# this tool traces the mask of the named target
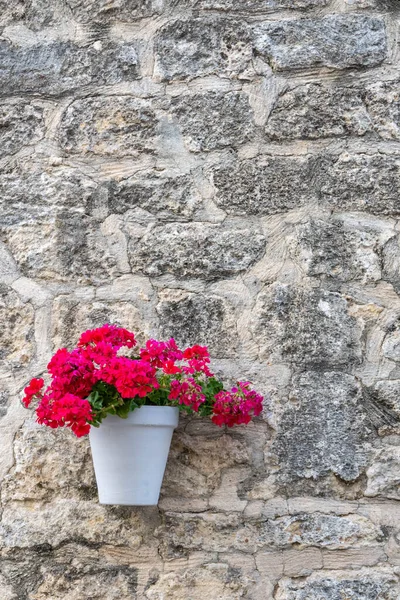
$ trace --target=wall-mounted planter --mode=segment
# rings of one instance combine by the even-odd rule
[[[92,427],[89,434],[100,504],[130,505],[157,505],[173,432],[178,425],[179,409],[174,407],[154,406],[144,406],[129,413],[127,420],[114,416],[108,416],[98,428]]]

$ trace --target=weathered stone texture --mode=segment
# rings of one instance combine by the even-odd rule
[[[157,0],[114,0],[110,2],[109,0],[66,0],[67,4],[70,8],[74,17],[80,22],[87,23],[102,23],[106,24],[114,21],[131,22],[143,17],[147,17],[157,13],[162,3]]]
[[[2,154],[14,154],[23,148],[39,141],[44,135],[45,130],[44,119],[44,110],[42,106],[36,103],[30,103],[21,100],[14,102],[7,102],[0,104],[0,141],[2,149]]]
[[[24,93],[42,95],[58,95],[87,85],[107,85],[136,79],[138,75],[138,59],[134,45],[122,44],[118,45],[108,44],[104,47],[100,46],[79,47],[68,42],[49,44],[25,48],[16,47],[7,43],[0,44],[0,93],[4,96]]]
[[[223,147],[235,147],[250,140],[254,129],[252,118],[252,112],[250,108],[248,99],[245,95],[237,93],[225,93],[209,92],[211,93],[175,98],[172,103],[172,115],[177,121],[189,149],[195,152],[212,150]]]
[[[274,106],[266,127],[266,135],[274,140],[297,139],[314,139],[328,137],[340,137],[352,135],[361,136],[371,129],[371,123],[360,93],[356,88],[327,87],[319,83],[304,84],[283,93],[278,99]]]
[[[252,56],[252,49],[250,32],[244,23],[216,18],[197,18],[189,20],[179,20],[171,22],[160,31],[155,43],[156,61],[156,71],[162,80],[181,79],[190,78],[217,73],[229,77],[235,77],[245,70]]]
[[[147,215],[160,221],[188,221],[201,207],[202,202],[201,197],[190,176],[186,175],[168,178],[158,177],[152,174],[147,178],[143,177],[134,178],[119,182],[113,180],[101,187],[97,196],[93,196],[92,205],[93,215],[102,210],[105,203],[110,214],[121,214],[128,213],[140,218],[139,210],[143,216]],[[104,203],[104,197],[108,199]]]
[[[6,366],[17,368],[26,365],[32,359],[34,350],[34,312],[33,307],[29,304],[23,304],[15,291],[1,283],[0,285],[0,321],[2,324],[0,331],[0,364]]]
[[[400,119],[398,30],[399,5],[393,0],[0,0],[0,600],[398,600],[400,596],[400,224]],[[158,507],[100,506],[89,444],[66,430],[53,431],[37,425],[34,414],[20,407],[21,390],[30,378],[42,376],[54,349],[73,346],[83,330],[113,322],[134,331],[138,340],[175,338],[180,346],[208,345],[212,358],[210,368],[229,386],[248,379],[265,397],[263,413],[247,426],[220,428],[204,418],[182,414],[172,442]]]
[[[68,153],[92,154],[110,156],[131,156],[138,157],[140,153],[154,152],[157,120],[150,101],[130,97],[118,96],[112,97],[95,97],[76,100],[66,110],[62,119],[59,134],[62,147]]]
[[[281,480],[288,484],[301,478],[314,479],[325,476],[332,472],[343,480],[348,482],[357,479],[364,469],[367,461],[365,443],[370,431],[369,424],[363,409],[360,389],[353,377],[337,372],[317,372],[309,371],[299,376],[292,393],[291,400],[286,406],[279,425],[279,432],[271,450],[278,456],[281,467]]]
[[[333,210],[363,211],[378,215],[398,215],[400,207],[398,202],[399,170],[400,161],[397,155],[386,155],[374,154],[370,156],[362,154],[356,155],[344,154],[338,157],[327,158],[321,163],[319,191],[321,200],[326,208]]]
[[[193,8],[204,9],[209,9],[229,11],[244,11],[252,13],[257,12],[285,10],[301,10],[324,6],[328,4],[330,0],[261,0],[256,3],[251,0],[186,0]]]
[[[399,117],[398,80],[366,85],[343,86],[312,83],[298,86],[283,92],[275,103],[266,127],[266,135],[274,140],[297,139],[315,139],[327,137],[340,137],[374,135],[384,139],[399,139]]]
[[[260,258],[265,246],[265,239],[262,234],[255,232],[248,228],[223,228],[217,225],[194,223],[189,225],[171,224],[151,229],[141,240],[139,246],[131,243],[130,250],[130,262],[134,271],[140,271],[147,275],[155,276],[170,273],[180,278],[202,278],[210,280],[232,276],[245,270]]]
[[[331,572],[325,576],[319,575],[303,581],[286,579],[282,581],[276,595],[276,600],[340,600],[344,597],[353,600],[395,600],[396,596],[399,592],[396,576],[384,573],[364,571],[357,574]]]
[[[12,253],[21,272],[28,277],[34,276],[41,279],[74,280],[86,281],[107,279],[112,273],[118,273],[118,268],[96,221],[88,215],[97,186],[93,181],[68,168],[58,167],[44,169],[39,163],[26,168],[19,164],[0,176],[0,204],[3,218],[0,224],[0,236]]]
[[[220,297],[211,295],[172,293],[165,290],[161,296],[157,311],[160,317],[160,324],[162,336],[166,339],[174,337],[180,347],[199,344],[208,346],[213,355],[231,358],[235,353],[237,342],[234,332],[235,328],[235,317],[232,307]]]
[[[50,6],[47,0],[0,0],[0,27],[23,22],[22,23],[34,31],[38,31],[44,27],[52,26],[57,22],[56,13],[54,9],[57,4],[52,2]]]
[[[306,291],[302,289],[294,289],[286,285],[274,284],[259,296],[256,308],[257,316],[254,323],[255,336],[260,340],[263,358],[277,353],[285,360],[310,367],[326,368],[339,367],[344,368],[358,362],[361,356],[361,332],[355,319],[349,313],[346,300],[337,293],[319,290]]]
[[[324,66],[335,68],[344,68],[358,66],[370,66],[378,64],[385,59],[387,51],[384,20],[367,16],[348,16],[330,15],[321,19],[287,20],[262,24],[255,27],[255,49],[271,63],[272,67],[278,70],[307,68]]]
[[[313,191],[310,187],[310,179],[312,175],[312,162],[306,158],[287,158],[266,156],[255,159],[250,159],[217,167],[212,174],[214,184],[216,188],[216,202],[218,206],[230,214],[241,216],[250,215],[266,215],[278,213],[298,208],[312,198]]]
[[[73,346],[78,338],[81,331],[100,326],[106,322],[118,323],[121,327],[125,322],[127,328],[138,333],[138,340],[142,340],[143,325],[141,321],[139,312],[133,302],[125,301],[116,301],[112,302],[88,300],[83,298],[66,296],[60,296],[54,303],[53,312],[54,316],[53,325],[53,336],[57,347]]]

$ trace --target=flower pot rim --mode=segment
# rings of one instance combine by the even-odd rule
[[[100,428],[111,427],[120,427],[136,425],[152,427],[156,426],[161,427],[169,427],[176,428],[179,421],[179,407],[144,405],[129,413],[127,418],[125,419],[115,415],[109,415],[104,419],[100,425]]]

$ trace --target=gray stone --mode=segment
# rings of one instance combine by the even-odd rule
[[[360,389],[353,377],[339,372],[310,372],[299,375],[291,397],[292,401],[288,403],[280,420],[278,433],[272,450],[277,456],[280,467],[279,479],[289,484],[301,478],[316,480],[327,475],[331,472],[344,481],[349,482],[358,478],[363,471],[366,463],[366,454],[365,443],[370,432],[364,414]]]
[[[81,215],[88,212],[92,197],[95,193],[97,186],[91,179],[85,177],[75,170],[68,167],[50,167],[39,162],[27,165],[23,161],[19,161],[7,169],[3,169],[0,178],[0,204],[2,217],[1,228],[16,227],[40,220],[48,220],[59,211],[66,210],[70,215],[75,214]]]
[[[298,208],[303,205],[313,197],[314,193],[310,186],[310,179],[312,175],[312,161],[307,158],[290,158],[267,156],[263,156],[239,162],[235,161],[227,165],[215,167],[212,174],[217,193],[215,198],[217,205],[229,214],[238,215],[266,215],[279,213]]]
[[[366,67],[379,64],[385,59],[387,52],[385,25],[383,20],[375,17],[360,15],[330,15],[320,19],[285,20],[274,22],[263,23],[255,26],[255,48],[260,55],[269,61],[272,67],[278,70],[293,69],[300,69],[323,66],[339,69],[360,66]]]
[[[104,557],[100,551],[93,545],[86,545],[80,540],[76,542],[72,541],[54,549],[49,545],[36,545],[32,549],[14,550],[2,558],[0,568],[5,580],[13,591],[12,595],[3,597],[6,600],[19,600],[33,595],[39,600],[44,600],[50,597],[54,600],[75,600],[87,596],[95,600],[131,600],[136,593],[137,585],[137,568],[127,566],[124,560],[123,564],[115,565],[110,557]],[[5,590],[2,584],[1,591]]]
[[[355,155],[348,155],[344,154],[339,157],[326,157],[321,164],[318,179],[318,187],[321,201],[329,210],[350,211],[363,211],[378,215],[396,215],[400,213],[400,203],[398,191],[400,183],[400,157],[381,154],[367,155],[363,154]]]
[[[78,153],[111,156],[132,156],[137,157],[142,153],[154,152],[157,121],[149,100],[145,100],[126,96],[113,96],[111,97],[92,97],[76,100],[68,107],[62,118],[59,134],[62,147],[66,152],[74,154]]]
[[[116,21],[126,22],[130,22],[159,13],[161,4],[158,0],[111,0],[72,0],[66,0],[66,3],[70,8],[75,19],[84,23],[99,23],[107,25],[108,23]]]
[[[398,294],[400,291],[400,239],[398,235],[396,235],[388,241],[382,249],[383,271],[382,279],[391,283]]]
[[[160,32],[155,42],[156,62],[156,73],[164,80],[192,78],[216,73],[231,77],[235,77],[245,70],[252,57],[252,50],[250,36],[248,29],[244,23],[236,22],[225,19],[206,17],[187,20],[178,20],[167,24]]]
[[[344,549],[356,546],[360,544],[373,544],[382,539],[382,533],[366,518],[354,515],[344,517],[315,513],[310,515],[306,514],[295,515],[291,517],[285,517],[278,519],[273,522],[275,527],[287,537],[287,542],[299,548],[314,546],[322,548],[337,549]]]
[[[40,427],[28,422],[16,437],[14,446],[16,473],[5,481],[2,490],[3,501],[37,501],[52,502],[66,496],[80,500],[97,499],[97,492],[88,440],[84,438],[78,440],[66,430],[60,430],[54,431],[46,427]]]
[[[267,135],[273,139],[315,139],[323,137],[337,137],[373,135],[383,139],[400,139],[400,105],[398,97],[399,80],[393,80],[366,85],[343,86],[314,83],[303,85],[284,91],[280,96],[274,106],[266,128]]]
[[[256,12],[260,12],[284,10],[301,10],[324,6],[328,4],[330,0],[260,0],[256,3],[250,0],[183,0],[183,4],[187,3],[195,9],[206,9],[230,11]]]
[[[161,334],[165,340],[173,336],[181,348],[197,344],[208,346],[211,353],[216,356],[230,358],[236,354],[237,338],[236,333],[236,324],[233,310],[231,305],[218,296],[198,294],[169,293],[165,291],[162,295],[157,310],[160,317]]]
[[[318,219],[312,219],[298,227],[299,260],[308,274],[312,276],[321,276],[328,280],[350,281],[361,280],[365,282],[380,280],[382,276],[380,252],[379,235],[374,229],[371,222],[357,226],[358,222],[346,223],[342,218],[334,216],[328,220]]]
[[[100,282],[106,280],[113,274],[118,273],[118,267],[98,223],[87,214],[97,187],[91,180],[80,175],[75,171],[65,167],[43,169],[43,165],[39,163],[27,168],[18,165],[0,178],[0,204],[3,217],[0,227],[0,237],[12,254],[22,274],[42,279],[65,280],[74,280],[82,283],[92,281]]]
[[[190,176],[188,175],[166,178],[151,173],[148,178],[143,177],[133,178],[119,182],[112,181],[101,188],[99,194],[106,192],[108,211],[113,214],[123,214],[138,208],[148,212],[160,221],[185,221],[190,219],[201,206],[201,198],[199,193],[196,189]],[[93,199],[93,211],[96,207],[96,199]]]
[[[15,368],[26,367],[32,359],[34,354],[34,314],[33,307],[29,304],[24,304],[18,297],[14,291],[3,284],[0,284],[0,321],[2,325],[0,329],[0,363],[7,365],[11,368]],[[7,401],[3,399],[0,404],[1,405]]]
[[[252,117],[252,112],[247,95],[234,92],[226,93],[211,92],[203,94],[197,94],[189,96],[180,96],[172,100],[171,113],[177,121],[184,138],[185,142],[190,150],[195,152],[208,151],[228,146],[235,147],[250,140],[254,130],[254,125]]]
[[[340,367],[346,368],[359,362],[361,355],[361,331],[354,317],[349,314],[347,301],[337,293],[316,289],[310,291],[277,283],[270,286],[259,296],[255,310],[255,333],[262,345],[262,354],[266,357],[274,356],[277,348],[281,358],[295,364],[315,368],[330,369]]]
[[[377,451],[374,456],[370,466],[367,471],[367,487],[365,491],[366,496],[371,497],[380,496],[380,497],[393,499],[398,501],[400,498],[400,477],[399,473],[400,459],[400,448],[397,446],[389,446]]]
[[[0,0],[0,27],[10,25],[21,22],[33,31],[38,31],[45,27],[53,25],[58,22],[55,9],[56,3],[54,0],[50,6],[48,0]]]
[[[265,245],[265,238],[260,234],[249,228],[238,227],[234,228],[207,224],[193,223],[188,225],[174,224],[169,224],[151,229],[142,239],[139,244],[134,243],[129,246],[130,260],[133,271],[140,271],[147,275],[155,276],[170,273],[180,278],[202,278],[208,280],[230,277],[245,270],[261,258]]]
[[[183,498],[205,498],[216,490],[221,481],[222,474],[232,467],[247,463],[249,459],[249,450],[241,441],[233,439],[230,435],[218,435],[214,428],[207,438],[203,427],[200,435],[188,435],[181,430],[185,426],[181,424],[179,430],[174,434],[162,488],[162,496],[168,499],[175,498],[181,504]]]
[[[244,598],[252,591],[251,580],[246,574],[246,564],[241,568],[233,567],[224,562],[203,560],[199,565],[195,563],[193,567],[164,573],[150,578],[144,596],[144,600],[156,600],[160,599],[167,600],[203,600],[205,591],[219,600],[230,600]]]
[[[73,348],[76,344],[82,331],[101,326],[107,323],[112,323],[126,328],[134,333],[139,342],[143,343],[143,337],[144,326],[137,307],[137,303],[126,301],[98,301],[63,295],[55,299],[53,306],[53,334],[55,346]]]
[[[268,137],[274,140],[305,139],[315,139],[329,137],[361,136],[372,129],[371,120],[364,104],[362,90],[354,88],[324,86],[318,83],[311,83],[296,87],[282,93],[274,105],[267,123],[265,131]]]
[[[365,91],[364,100],[367,109],[373,123],[375,132],[383,139],[391,139],[400,140],[400,114],[399,87],[400,83],[398,79],[393,81],[379,82],[367,86]]]
[[[396,576],[385,571],[363,570],[356,573],[337,572],[332,571],[322,575],[316,574],[306,579],[283,579],[279,584],[275,598],[279,600],[382,600],[397,600],[400,590]]]
[[[109,43],[103,48],[98,50],[95,46],[83,47],[76,46],[70,42],[59,42],[23,48],[2,41],[0,45],[0,94],[5,95],[19,94],[58,95],[89,85],[109,85],[125,81],[131,81],[139,77],[138,59],[134,45],[124,44],[117,45]]]
[[[3,155],[8,154],[13,154],[25,147],[35,143],[42,139],[45,131],[44,118],[44,108],[35,102],[29,103],[23,100],[19,100],[14,102],[4,102],[0,104],[0,143]]]

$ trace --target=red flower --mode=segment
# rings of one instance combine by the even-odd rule
[[[239,424],[248,424],[251,420],[252,416],[258,416],[262,410],[263,397],[253,390],[251,390],[249,382],[238,382],[238,387],[234,387],[229,391],[221,391],[215,397],[215,402],[213,406],[213,412],[212,421],[219,426],[227,425],[229,427]]]
[[[41,397],[41,391],[44,386],[44,380],[41,378],[35,378],[30,381],[28,386],[24,390],[25,396],[23,397],[22,402],[27,409],[35,396]]]

